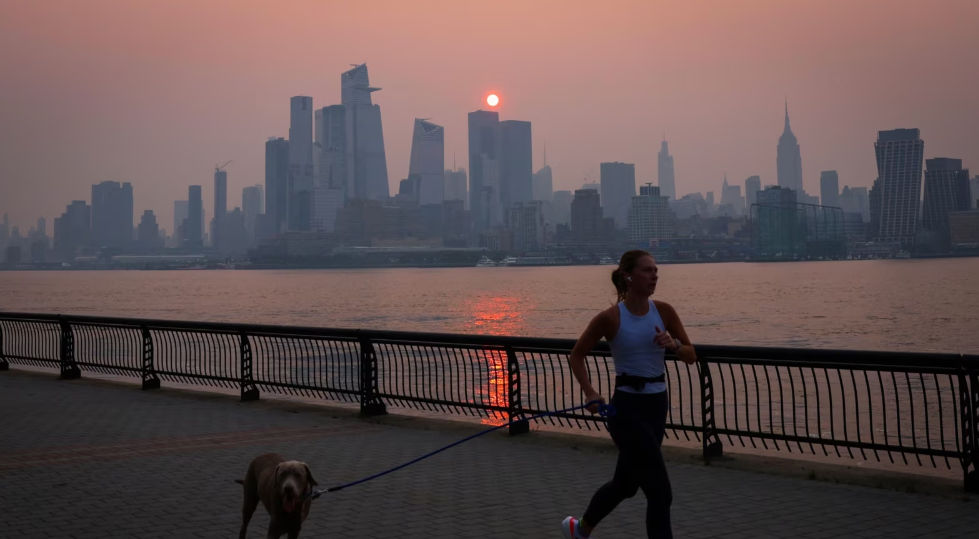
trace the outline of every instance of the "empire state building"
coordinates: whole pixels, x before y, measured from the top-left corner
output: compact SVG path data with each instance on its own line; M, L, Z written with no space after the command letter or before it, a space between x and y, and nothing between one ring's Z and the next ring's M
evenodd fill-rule
M803 193L801 157L800 147L796 138L791 129L788 111L786 102L784 130L779 140L777 148L777 182L780 187L792 189L801 195Z

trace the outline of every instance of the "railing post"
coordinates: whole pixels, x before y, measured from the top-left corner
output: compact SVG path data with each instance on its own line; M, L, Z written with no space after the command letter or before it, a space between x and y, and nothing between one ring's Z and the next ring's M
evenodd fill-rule
M709 363L698 356L696 366L701 379L701 395L703 458L708 464L711 458L723 456L723 445L716 433L714 393Z
M259 400L260 394L258 389L253 380L253 374L252 351L248 337L246 333L240 332L239 334L240 340L241 380L241 402Z
M60 334L60 375L59 379L66 380L77 379L81 377L80 369L75 362L74 353L74 345L73 332L70 323L65 320L59 320Z
M968 370L964 363L958 376L961 408L962 433L961 440L962 445L961 450L962 455L960 459L963 471L965 492L979 492L979 462L979 441L977 441L977 430L979 430L979 373Z
M530 429L529 422L523 418L523 413L521 399L521 380L519 364L515 353L510 345L506 345L505 350L507 358L508 388L508 396L507 403L509 427L508 430L510 436L529 433Z
M377 357L373 345L368 336L361 334L359 337L360 359L361 416L375 416L387 414L386 406L378 396L379 389Z
M141 329L141 333L143 344L142 383L142 389L156 389L160 387L160 381L157 377L154 364L154 350L153 341L149 330L145 325Z
M9 370L10 365L5 356L4 351L4 342L3 325L4 324L0 323L0 371L5 371Z

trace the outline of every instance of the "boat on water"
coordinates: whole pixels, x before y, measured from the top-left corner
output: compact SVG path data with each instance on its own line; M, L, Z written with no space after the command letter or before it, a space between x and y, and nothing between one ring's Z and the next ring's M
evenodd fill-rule
M498 264L486 256L484 256L476 263L476 267L496 267Z
M505 258L499 263L499 265L504 266L514 266L518 264L519 262L517 258L518 257L509 256Z
M599 261L599 265L617 265L617 263L613 260L607 256L603 256Z

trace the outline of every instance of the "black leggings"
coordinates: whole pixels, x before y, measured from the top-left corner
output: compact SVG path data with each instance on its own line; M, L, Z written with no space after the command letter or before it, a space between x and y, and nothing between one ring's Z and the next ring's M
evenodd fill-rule
M666 419L670 404L667 391L653 394L635 394L616 390L611 402L616 407L616 414L607 420L608 430L619 451L619 455L613 479L598 489L582 518L589 526L596 526L624 500L633 497L641 487L647 500L646 529L649 538L672 538L670 515L672 496L670 481L660 447L664 436Z

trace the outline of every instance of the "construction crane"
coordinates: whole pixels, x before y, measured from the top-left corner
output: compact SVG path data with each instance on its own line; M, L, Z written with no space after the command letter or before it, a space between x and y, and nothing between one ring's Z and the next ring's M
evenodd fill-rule
M215 164L215 172L222 170L225 167L233 161L234 160L230 160L220 165Z

